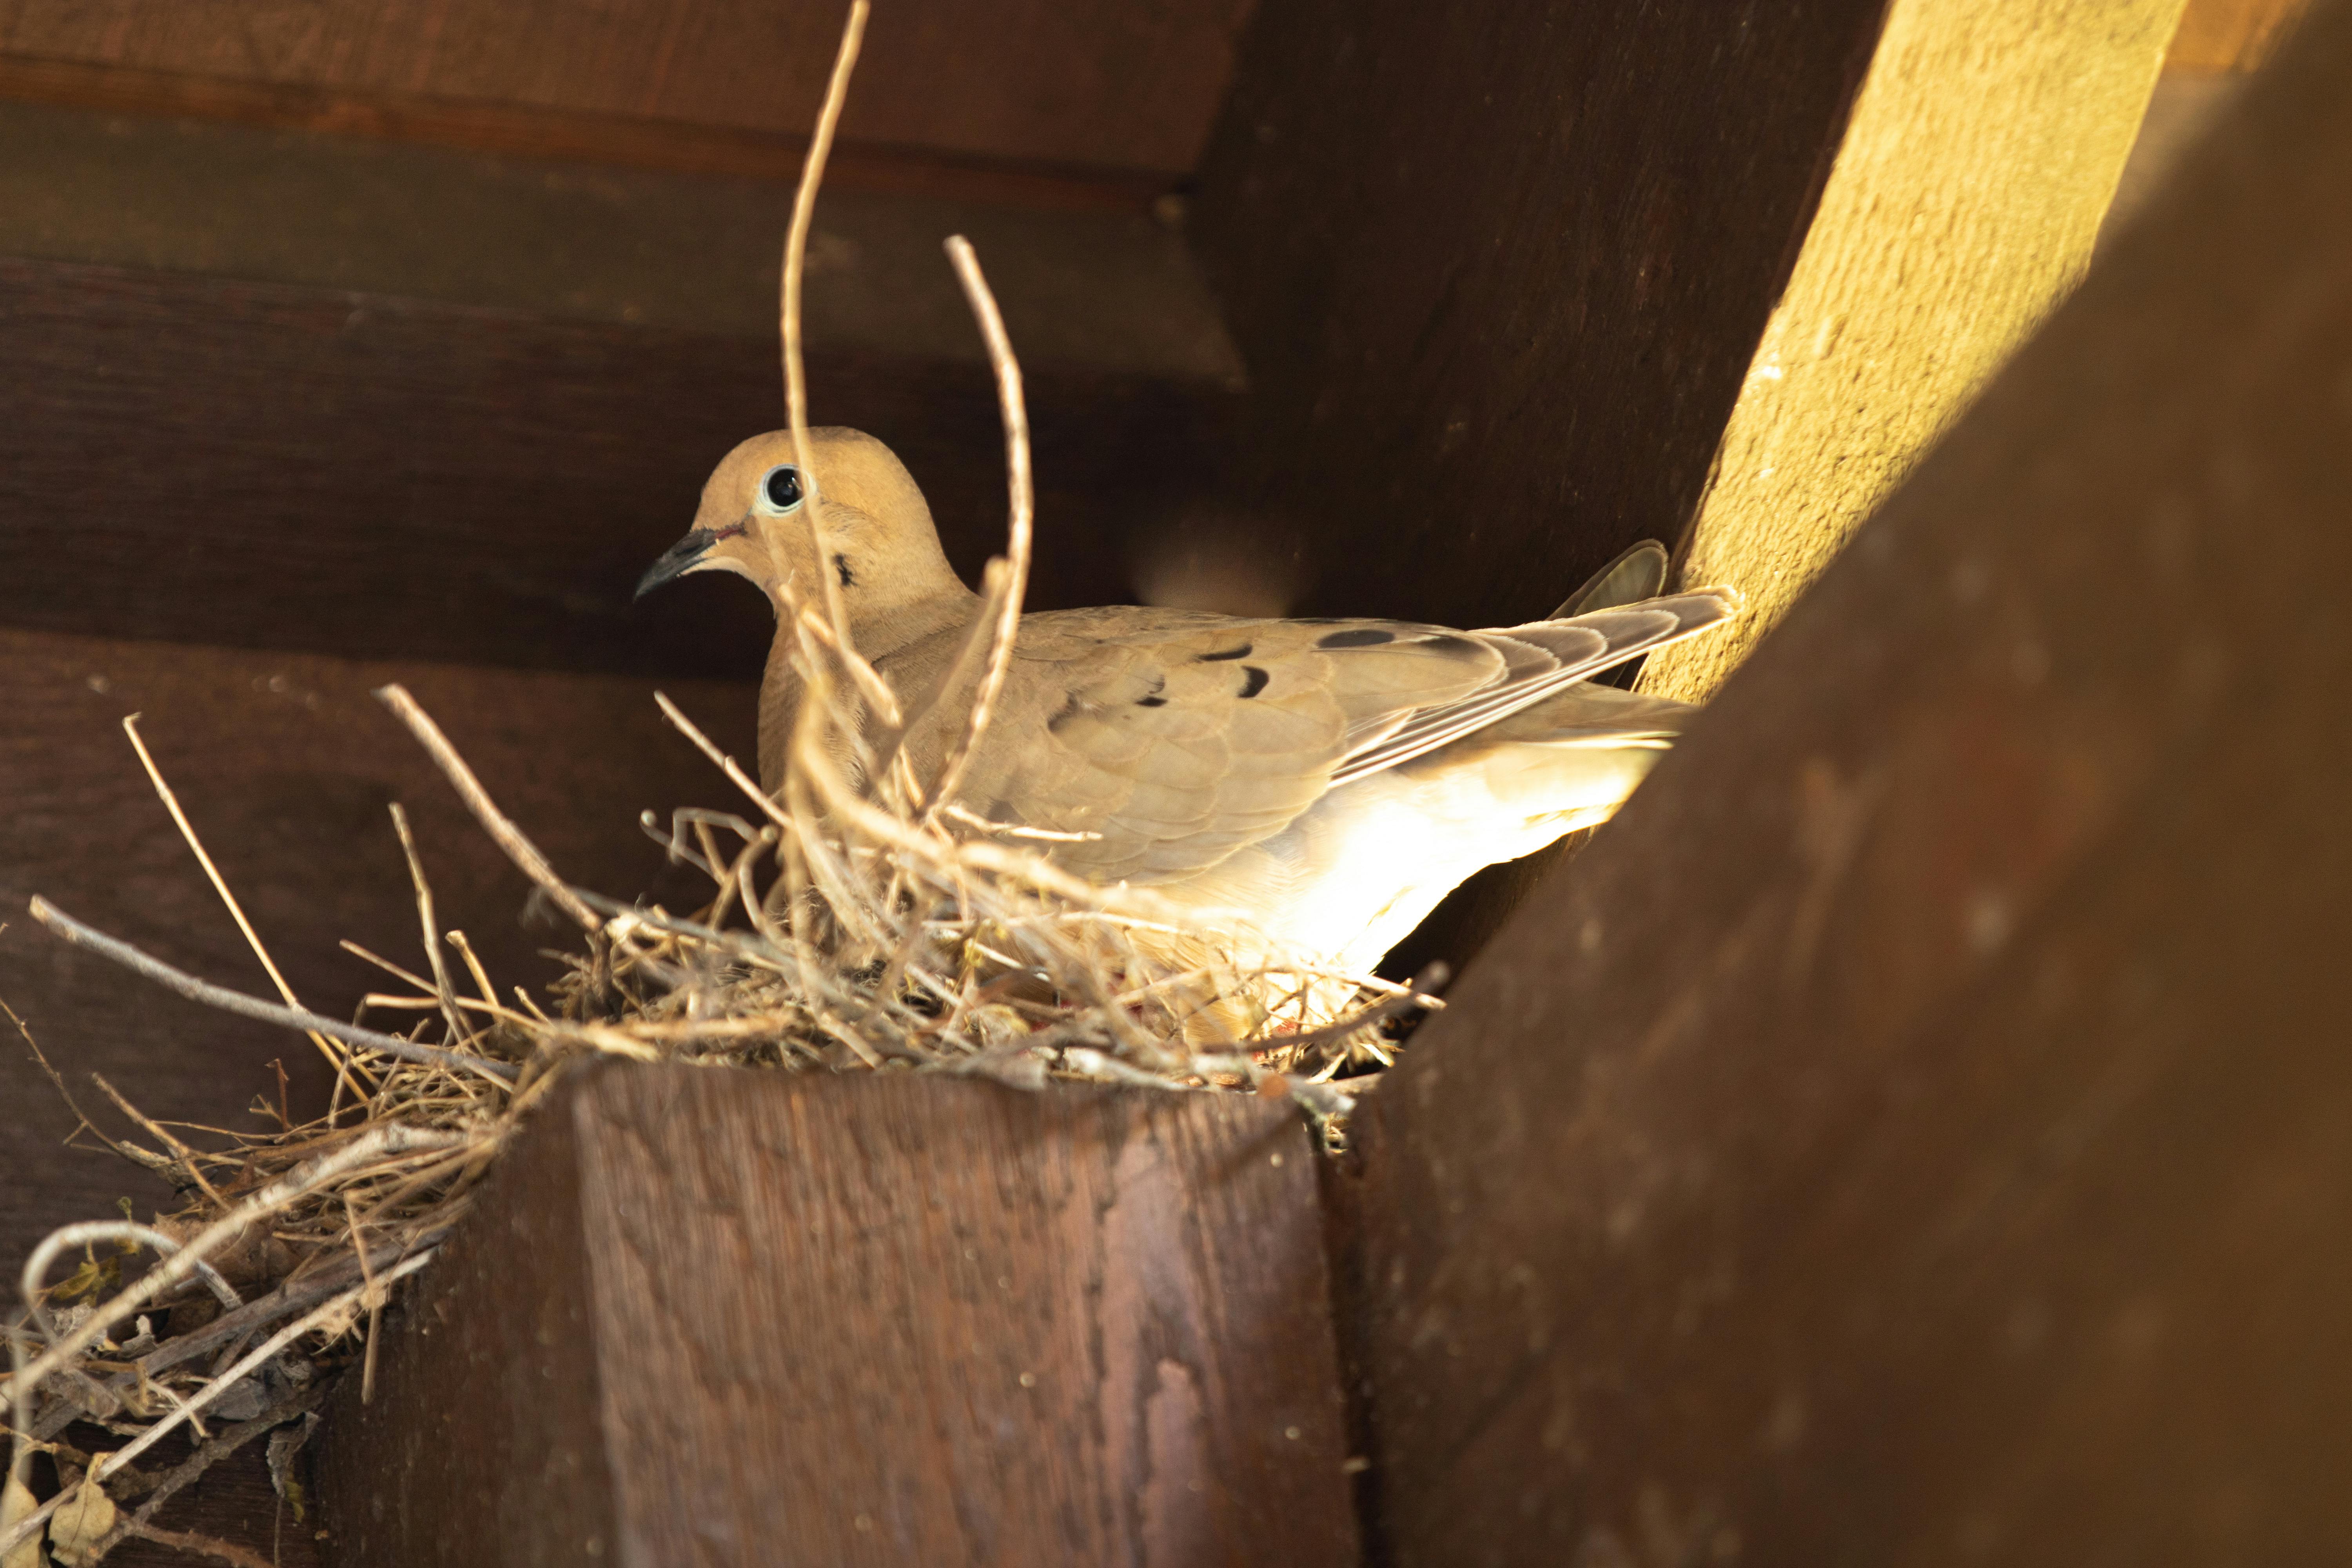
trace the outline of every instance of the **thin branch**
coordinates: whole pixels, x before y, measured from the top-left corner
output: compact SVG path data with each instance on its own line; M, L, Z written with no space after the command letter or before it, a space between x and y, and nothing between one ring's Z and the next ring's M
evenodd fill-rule
M435 981L434 990L454 1042L466 1043L471 1038L459 1013L456 996L440 948L431 891L403 807L396 801L390 804L389 810L411 872L424 944Z
M1028 427L1021 372L999 310L969 241L958 235L946 241L946 249L982 332L996 379L1005 437L1010 520L1004 595L999 603L987 663L961 741L945 762L922 821L928 826L942 805L952 799L985 731L1010 667L1031 561L1034 507Z
M90 1079L124 1115L138 1124L172 1152L194 1181L218 1208L225 1210L230 1205L202 1172L197 1153L166 1129L140 1111L100 1074L93 1072Z
M164 805L239 930L289 1007L300 1007L299 1003L199 838L138 731L139 714L133 713L121 720L122 727ZM330 1044L326 1037L310 1031L310 1040L340 1074L345 1068L345 1054Z
M787 424L805 499L803 511L817 562L817 574L827 621L845 651L848 641L846 616L838 585L825 561L825 542L821 524L821 489L807 460L806 381L803 350L802 298L806 244L817 195L868 15L868 0L853 0L793 204L782 268L780 308Z
M379 689L373 694L398 716L439 766L479 823L524 874L543 889L562 910L593 934L600 929L598 918L572 894L542 855L498 807L446 737L402 685L395 683Z
M470 1069L511 1084L515 1068L467 1052L441 1048L345 1024L299 1009L285 1007L208 983L153 959L131 944L102 933L66 914L37 895L28 906L33 917L71 944L89 949L182 995L246 1017L305 1031L313 1030L347 1043L397 1058L451 1069Z

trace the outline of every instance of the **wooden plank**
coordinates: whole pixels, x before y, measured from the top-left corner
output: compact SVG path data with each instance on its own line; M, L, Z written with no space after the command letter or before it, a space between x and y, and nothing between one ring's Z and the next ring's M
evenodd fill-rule
M413 741L367 692L402 679L437 718L501 804L567 877L622 900L645 895L682 907L698 896L695 876L665 866L636 822L640 810L730 803L731 789L661 721L644 680L378 663L0 630L0 988L87 1104L107 1115L87 1076L98 1070L152 1115L234 1128L256 1126L247 1108L265 1090L275 1099L271 1058L285 1061L298 1115L324 1110L328 1079L307 1041L179 1000L50 938L21 912L34 892L196 973L257 992L268 985L152 792L118 725L131 711L189 815L299 996L321 1012L348 1018L362 993L400 984L336 949L344 937L413 965L420 944L409 879L385 809L395 799L410 811L444 925L465 929L500 984L538 984L556 972L537 950L571 942L561 925L521 919L530 888L479 830ZM112 1215L117 1195L132 1194L142 1214L169 1200L162 1184L107 1154L57 1150L74 1122L11 1029L0 1064L0 1257L17 1258L55 1225ZM666 688L737 754L751 754L754 688L683 680Z
M2352 1213L2352 1079L2332 976L2347 937L2347 731L2352 669L2343 366L2352 358L2352 209L2335 198L2352 151L2352 6L2320 13L1768 643L1566 881L1549 882L1461 984L1362 1116L1360 1292L1390 1562L1417 1563L1684 1561L2047 1564L2326 1561L2352 1533L2338 1413L2352 1397L2344 1228Z
M703 578L632 607L635 579L685 527L709 467L740 438L776 424L781 398L773 342L307 288L0 258L0 426L11 432L11 460L0 469L0 579L21 586L0 601L0 624L33 628L479 664L733 677L762 668L771 615L741 584ZM1040 492L1034 601L1041 608L1122 599L1134 542L1218 480L1213 455L1233 396L1144 377L1043 368L1030 380ZM1002 437L991 388L978 368L866 352L812 355L814 417L860 426L891 442L925 486L951 559L971 574L1004 539Z
M1665 651L1643 670L1643 690L1698 701L1714 692L2083 271L2144 115L2181 0L2115 0L1988 9L1971 0L1895 0L1802 251L1762 336L1724 432L1707 489L1681 546L1685 582L1731 584L1748 595L1747 613L1723 634Z
M1312 613L1398 614L1474 626L1544 615L1611 556L1644 535L1673 540L1692 514L1742 379L1806 231L1881 26L1883 0L1780 0L1738 15L1699 4L1619 6L1493 0L1452 8L1443 28L1409 0L1293 0L1265 8L1252 31L1201 174L1192 227L1253 377L1255 524L1274 565L1297 569Z
M537 1121L386 1337L373 1405L344 1397L328 1425L321 1483L337 1562L352 1565L501 1563L1350 1564L1357 1561L1311 1143L1295 1112L1256 1099L1058 1089L1034 1095L931 1077L809 1078L719 1069L594 1068Z
M116 115L175 118L457 148L477 153L707 175L796 182L803 165L808 138L800 129L772 131L532 106L239 79L0 53L0 100L79 109ZM1164 173L1018 162L906 146L852 142L836 144L828 161L826 189L894 192L1050 208L1139 212L1168 193L1171 176Z
M0 255L106 264L355 291L740 338L774 349L781 234L797 182L602 169L318 134L0 102ZM810 241L814 271L804 307L804 342L821 353L860 350L984 365L982 343L940 245L957 232L974 242L1026 364L1223 384L1238 383L1240 367L1179 233L1142 213L1045 211L927 196L827 190Z
M618 0L587 8L561 0L470 0L422 7L392 0L340 0L259 13L228 7L97 9L62 0L8 0L0 6L0 54L312 90L354 106L331 111L344 129L463 127L473 105L499 105L798 135L813 125L844 13L833 4L764 5L756 0ZM911 0L879 20L869 37L843 132L851 142L1004 160L1175 174L1191 169L1219 102L1248 0L1184 0L1142 7L1108 1L1030 0L977 9L944 0ZM202 99L181 95L172 112L201 111Z

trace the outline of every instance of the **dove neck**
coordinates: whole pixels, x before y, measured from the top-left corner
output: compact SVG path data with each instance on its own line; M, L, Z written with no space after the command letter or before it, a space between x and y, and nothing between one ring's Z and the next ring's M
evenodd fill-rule
M860 595L849 595L845 605L852 640L859 653L870 660L883 660L926 641L945 629L969 625L980 599L950 574L947 582L920 595L893 603L860 602Z

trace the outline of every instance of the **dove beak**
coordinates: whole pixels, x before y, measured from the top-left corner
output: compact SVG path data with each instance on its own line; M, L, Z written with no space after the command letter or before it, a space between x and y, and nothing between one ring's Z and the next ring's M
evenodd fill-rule
M697 527L688 532L652 564L639 580L633 598L640 600L650 592L692 571L702 563L719 537L713 530Z

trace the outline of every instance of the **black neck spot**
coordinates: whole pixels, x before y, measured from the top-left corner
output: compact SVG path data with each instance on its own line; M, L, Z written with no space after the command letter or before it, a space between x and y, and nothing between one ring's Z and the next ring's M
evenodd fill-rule
M840 584L845 587L855 586L855 577L850 564L845 555L837 553L833 557Z

